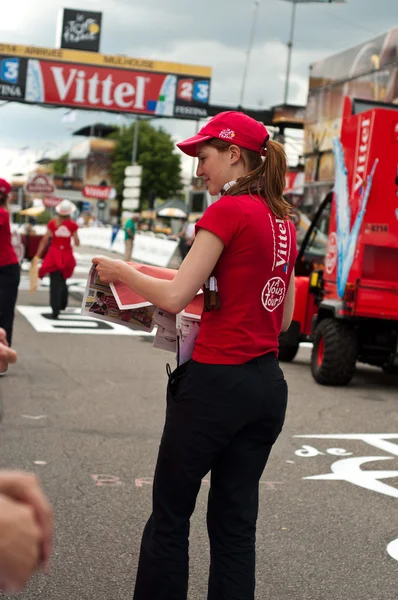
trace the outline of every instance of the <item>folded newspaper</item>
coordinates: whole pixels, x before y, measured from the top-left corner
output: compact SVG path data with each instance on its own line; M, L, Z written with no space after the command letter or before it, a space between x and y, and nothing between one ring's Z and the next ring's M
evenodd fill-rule
M201 290L185 309L176 315L163 310L153 305L126 285L119 281L107 284L101 282L94 264L89 273L82 303L82 314L98 319L127 326L132 329L150 333L157 328L153 343L153 347L174 352L179 348L180 364L187 361L192 353L194 342L198 333L201 315L203 308L203 295ZM128 263L144 274L171 281L178 271L172 269L134 263Z

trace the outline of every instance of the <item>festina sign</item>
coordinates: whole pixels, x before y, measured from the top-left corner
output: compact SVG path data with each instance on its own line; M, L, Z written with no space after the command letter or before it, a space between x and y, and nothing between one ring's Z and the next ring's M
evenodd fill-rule
M87 185L83 187L83 195L88 198L92 198L96 199L105 200L112 199L116 197L116 192L115 188L108 186L103 186Z
M44 174L35 174L30 177L25 185L25 189L26 193L30 194L45 195L49 195L53 194L55 190L55 186L51 178Z

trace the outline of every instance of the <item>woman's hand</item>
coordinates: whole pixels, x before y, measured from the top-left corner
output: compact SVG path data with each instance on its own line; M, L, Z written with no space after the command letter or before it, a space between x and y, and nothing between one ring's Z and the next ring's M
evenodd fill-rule
M122 260L118 259L113 259L102 256L92 258L92 262L96 267L100 280L104 283L110 283L121 279L121 271L125 264Z

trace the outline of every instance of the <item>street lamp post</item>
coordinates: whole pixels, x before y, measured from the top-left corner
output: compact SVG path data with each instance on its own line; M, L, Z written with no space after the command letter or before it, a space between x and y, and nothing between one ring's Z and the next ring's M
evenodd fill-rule
M138 144L139 124L139 117L137 114L136 116L134 128L134 136L133 140L132 157L132 165L136 165L137 160L138 148Z
M257 18L258 9L260 4L260 0L254 0L253 20L250 34L248 47L246 57L242 80L241 92L240 97L240 102L239 104L241 108L243 105L245 88L247 75L250 59L251 52L254 38Z
M324 4L339 3L345 3L347 0L284 0L292 3L292 11L291 18L290 33L289 40L287 44L288 49L288 53L286 75L284 94L284 104L287 104L288 101L289 85L291 66L292 52L294 39L294 35L296 16L296 12L297 4L302 3L320 3Z
M284 104L287 104L288 100L289 85L291 65L292 50L294 38L294 33L296 16L297 0L292 0L293 4L292 9L291 19L290 34L288 44L287 43L288 49L288 53L286 74L284 94Z

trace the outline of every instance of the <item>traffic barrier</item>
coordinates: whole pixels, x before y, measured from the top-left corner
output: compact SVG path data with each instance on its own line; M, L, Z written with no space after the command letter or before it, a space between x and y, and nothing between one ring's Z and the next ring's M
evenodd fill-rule
M178 245L178 241L158 237L152 232L144 232L136 234L134 239L132 260L157 266L167 267L176 250ZM78 230L80 241L82 246L90 246L96 248L113 251L119 254L124 254L125 250L124 235L124 231L120 228L112 243L112 228L104 227L83 227Z

